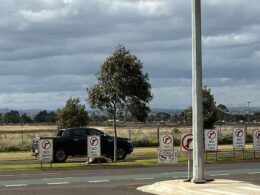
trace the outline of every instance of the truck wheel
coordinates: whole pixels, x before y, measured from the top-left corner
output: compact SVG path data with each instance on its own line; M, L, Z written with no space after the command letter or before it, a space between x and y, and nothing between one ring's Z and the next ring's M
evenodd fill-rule
M125 149L123 148L117 148L117 159L120 160L124 160L125 159L127 154L126 153Z
M62 149L57 149L56 151L55 149L54 156L54 162L60 162L58 163L65 162L67 158L67 156L66 152Z

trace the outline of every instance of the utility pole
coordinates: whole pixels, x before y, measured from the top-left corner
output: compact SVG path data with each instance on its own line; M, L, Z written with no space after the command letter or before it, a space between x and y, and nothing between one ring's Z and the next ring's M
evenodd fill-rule
M203 113L202 90L202 59L201 36L201 0L192 0L192 113L193 119L192 123L193 141L193 176L192 181L195 183L205 183L206 181L204 178L204 160L203 156L204 152L203 125Z

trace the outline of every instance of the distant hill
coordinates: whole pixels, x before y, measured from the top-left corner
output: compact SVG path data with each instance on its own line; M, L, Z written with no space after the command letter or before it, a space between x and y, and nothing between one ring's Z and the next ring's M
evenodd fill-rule
M13 110L15 110L19 112L20 113L24 113L32 115L34 115L46 109L23 109L25 110L19 109L14 109L4 108L0 108L0 113L3 114L4 114ZM169 113L179 113L186 109L180 109L162 108L149 108L151 109L151 113L158 113L162 112ZM247 107L231 107L229 108L228 108L230 113L245 113L249 110L248 109ZM93 113L102 114L104 113L100 111L95 109L88 108L86 109L88 113ZM251 107L249 108L250 112L260 112L260 107ZM57 110L47 110L47 112L55 111Z

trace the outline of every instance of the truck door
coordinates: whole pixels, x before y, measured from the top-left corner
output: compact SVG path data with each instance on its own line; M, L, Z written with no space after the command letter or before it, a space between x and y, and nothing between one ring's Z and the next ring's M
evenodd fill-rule
M71 129L70 132L70 136L71 138L70 143L70 147L72 155L85 155L87 154L86 150L87 140L86 130L84 129L80 129L80 128L78 129Z

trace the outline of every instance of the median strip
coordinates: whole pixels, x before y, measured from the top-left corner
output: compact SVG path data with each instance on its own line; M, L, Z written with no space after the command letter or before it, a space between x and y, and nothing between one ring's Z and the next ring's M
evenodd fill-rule
M249 172L251 173L246 173L249 174L260 174L260 172Z
M58 185L69 184L69 182L57 182L53 183L46 183L49 185Z
M151 180L155 178L153 178L137 178L134 180Z
M105 182L109 182L111 180L95 180L93 181L87 181L90 183L98 183Z
M18 187L27 186L27 184L17 184L13 185L5 185L5 187Z

